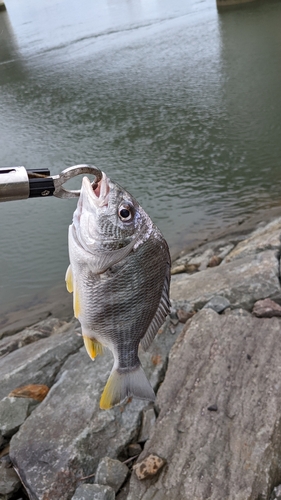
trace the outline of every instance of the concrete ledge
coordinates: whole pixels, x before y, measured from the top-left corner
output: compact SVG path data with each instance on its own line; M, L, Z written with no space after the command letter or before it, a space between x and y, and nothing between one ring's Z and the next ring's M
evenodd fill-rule
M247 3L252 2L257 0L217 0L217 8L222 8L230 6L238 5Z

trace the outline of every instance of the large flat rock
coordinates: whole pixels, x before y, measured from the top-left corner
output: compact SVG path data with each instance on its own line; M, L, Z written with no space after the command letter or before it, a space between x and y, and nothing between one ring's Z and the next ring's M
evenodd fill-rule
M258 253L267 250L279 250L281 246L281 218L279 217L271 222L258 228L254 231L253 231L249 237L238 243L236 247L225 257L225 262L230 262L239 258L247 256L254 253Z
M44 384L50 387L53 383L58 372L69 355L77 351L83 343L82 338L75 333L73 325L66 331L55 334L48 338L42 339L14 351L5 356L0 359L0 399L4 398L15 388L29 384Z
M232 308L237 308L241 307L250 310L255 302L260 299L268 297L281 303L281 292L279 280L279 267L278 252L275 250L270 250L238 259L214 268L207 269L192 275L182 274L172 276L171 285L171 299L178 300L184 298L189 301L194 308L199 309L205 305L212 297L220 295L227 298L230 302Z
M0 339L0 357L4 356L13 351L21 348L32 343L44 338L46 338L59 331L63 330L65 323L57 318L50 317L42 321L31 327L26 328L22 331L18 333Z
M142 411L147 405L147 401L134 400L105 412L99 409L99 401L113 364L112 354L108 350L92 362L84 348L69 356L57 374L56 381L45 399L24 423L17 434L11 439L10 456L20 473L21 478L32 500L70 500L80 483L80 478L94 473L101 458L105 456L117 458L131 441L137 439L141 420ZM170 335L168 325L162 334L158 335L148 353L141 353L141 360L146 373L155 389L163 379L169 351L176 335ZM184 326L179 324L178 330Z
M268 499L272 488L281 481L280 459L281 407L281 324L279 318L259 319L239 309L220 316L210 309L204 309L189 320L170 353L169 364L165 379L158 392L157 401L160 411L153 433L138 461L152 454L156 454L167 462L156 478L139 481L134 473L131 479L128 500L201 500L210 499L247 500Z

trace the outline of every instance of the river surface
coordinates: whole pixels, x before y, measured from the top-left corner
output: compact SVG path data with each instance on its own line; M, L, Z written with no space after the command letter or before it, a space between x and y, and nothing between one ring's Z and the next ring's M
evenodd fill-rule
M195 240L270 206L280 204L281 192L281 28L281 2L253 3L219 13L213 0L35 0L6 0L7 12L0 12L0 166L24 165L28 168L45 167L50 169L52 176L71 164L90 163L99 167L133 194L164 233L173 253ZM67 231L77 201L50 198L0 203L0 312L12 309L63 282L68 263L67 246Z

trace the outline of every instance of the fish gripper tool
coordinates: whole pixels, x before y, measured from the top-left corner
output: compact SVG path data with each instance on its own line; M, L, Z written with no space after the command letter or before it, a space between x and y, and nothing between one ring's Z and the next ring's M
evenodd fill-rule
M23 166L9 167L0 167L0 202L18 200L37 197L45 197L54 196L60 198L74 198L80 196L80 190L67 190L63 185L72 178L82 174L91 174L96 177L92 185L94 190L98 183L102 178L102 172L95 166L84 164L69 167L65 169L58 175L50 176L50 171L44 168L34 169L27 169Z

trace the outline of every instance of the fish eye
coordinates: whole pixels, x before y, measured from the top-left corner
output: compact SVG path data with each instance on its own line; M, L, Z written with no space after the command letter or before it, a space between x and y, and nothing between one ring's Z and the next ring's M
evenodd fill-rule
M126 204L121 204L118 210L118 215L121 221L123 221L127 222L132 220L133 216L133 209L130 205Z

